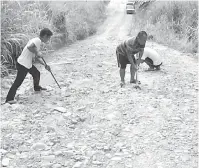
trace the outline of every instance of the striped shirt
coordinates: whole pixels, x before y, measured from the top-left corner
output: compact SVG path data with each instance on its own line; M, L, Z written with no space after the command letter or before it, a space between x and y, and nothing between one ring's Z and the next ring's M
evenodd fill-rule
M131 55L131 56L141 51L141 49L144 49L145 47L145 45L141 45L138 43L136 38L133 38L129 39L123 42L119 45L118 45L116 50L122 55L126 57L127 57L127 54Z

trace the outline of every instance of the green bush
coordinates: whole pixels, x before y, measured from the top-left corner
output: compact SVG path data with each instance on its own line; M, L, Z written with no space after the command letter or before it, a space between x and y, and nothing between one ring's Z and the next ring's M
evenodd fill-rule
M153 36L155 41L171 46L180 50L186 52L196 53L198 48L198 1L156 1L141 9L137 11L136 17L134 21L137 23L134 28L139 30L144 28L149 34Z

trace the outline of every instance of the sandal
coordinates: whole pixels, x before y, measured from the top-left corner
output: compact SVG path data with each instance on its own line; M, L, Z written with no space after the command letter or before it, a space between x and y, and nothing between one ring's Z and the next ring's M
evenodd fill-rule
M132 83L136 84L136 81L137 80L134 80L129 82ZM141 82L139 81L137 81L138 84L141 84Z
M125 84L126 83L122 81L120 84L120 85L122 88Z

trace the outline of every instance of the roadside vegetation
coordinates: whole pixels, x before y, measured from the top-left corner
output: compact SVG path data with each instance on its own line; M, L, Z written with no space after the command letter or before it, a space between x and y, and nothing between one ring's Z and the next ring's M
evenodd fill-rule
M9 74L10 70L15 69L16 61L17 58L20 54L23 48L30 38L37 36L42 28L47 27L51 29L54 33L50 43L42 47L42 51L49 50L54 50L79 40L85 39L87 37L94 34L97 30L98 26L102 23L106 16L105 12L108 1L84 1L80 2L70 1L8 1L2 1L1 4L1 77Z
M138 30L143 29L147 31L151 39L157 42L179 50L183 52L192 53L198 53L198 1L156 1L147 1L140 3L141 2L136 2L137 12L133 20L135 26L132 30L136 29Z

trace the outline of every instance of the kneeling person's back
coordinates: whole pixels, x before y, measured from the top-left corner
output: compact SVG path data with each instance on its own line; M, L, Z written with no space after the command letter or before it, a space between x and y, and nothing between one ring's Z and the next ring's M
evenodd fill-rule
M140 60L137 56L137 64L143 63L145 62L149 67L148 71L149 70L152 70L157 69L155 70L160 70L160 66L162 65L162 60L160 56L154 49L147 47L145 47L144 50L143 54Z
M153 65L156 66L160 65L162 62L160 55L153 49L151 48L146 47L145 46L143 55L141 59L144 60L147 58L151 59L153 61Z

